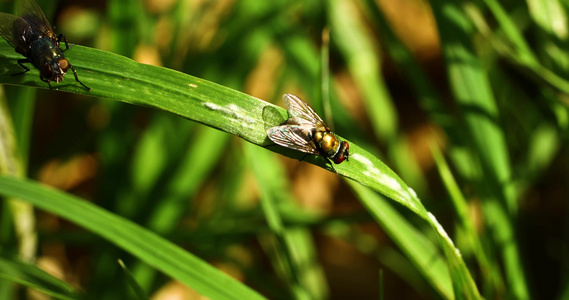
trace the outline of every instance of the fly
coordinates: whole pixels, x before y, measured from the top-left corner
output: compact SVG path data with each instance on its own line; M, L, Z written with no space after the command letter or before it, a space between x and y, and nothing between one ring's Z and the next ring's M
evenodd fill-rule
M48 84L51 90L50 81L61 82L67 71L71 69L77 82L89 91L92 90L80 81L74 68L64 56L64 51L60 47L60 43L63 39L67 50L69 46L65 37L63 34L56 35L53 29L42 10L36 2L32 0L22 0L16 3L17 7L18 16L4 13L0 13L0 34L17 52L27 58L18 60L18 64L25 69L24 71L13 75L23 74L31 70L23 64L30 63L40 72L40 79Z
M273 127L267 130L268 137L276 144L295 150L310 154L322 156L327 160L330 159L338 165L349 158L349 144L345 141L341 141L330 129L313 109L306 103L296 96L291 94L285 94L283 98L289 117L284 125Z

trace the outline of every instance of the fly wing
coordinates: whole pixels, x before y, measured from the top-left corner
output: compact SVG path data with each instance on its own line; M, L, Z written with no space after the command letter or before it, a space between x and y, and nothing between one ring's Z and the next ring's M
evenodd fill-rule
M19 24L27 24L24 20L14 15L4 13L0 13L0 34L10 45L16 49L25 49L26 47L23 39L18 34L14 32L16 21Z
M283 125L270 128L267 131L267 135L273 142L277 144L288 148L306 153L318 155L320 154L311 138L313 125L308 126L304 125Z
M33 0L21 0L17 1L17 5L16 10L18 15L29 23L32 29L36 30L47 36L53 40L57 38L52 27L49 22L40 6Z
M325 123L315 111L306 103L296 96L291 94L286 94L283 96L283 100L290 117L292 117L295 123L302 125L307 125L309 124L317 128L323 128L329 130Z

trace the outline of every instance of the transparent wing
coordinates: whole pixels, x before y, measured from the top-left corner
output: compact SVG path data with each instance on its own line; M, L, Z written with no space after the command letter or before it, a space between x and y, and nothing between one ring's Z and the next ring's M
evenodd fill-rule
M38 31L52 39L57 39L53 29L40 6L33 0L21 0L17 1L17 5L16 10L18 15L29 23L33 30Z
M306 103L296 96L291 94L283 94L283 100L290 117L294 118L295 122L301 125L310 124L317 128L322 128L326 130L330 130L327 126L317 113Z
M267 134L270 139L275 143L282 146L295 150L311 154L320 155L320 154L311 138L311 131L313 127L311 124L310 126L304 125L283 125L281 126L273 127L267 130Z
M13 48L20 49L25 47L24 41L20 38L18 38L17 34L14 34L15 23L18 22L18 24L27 24L24 20L14 15L4 13L0 13L0 34Z

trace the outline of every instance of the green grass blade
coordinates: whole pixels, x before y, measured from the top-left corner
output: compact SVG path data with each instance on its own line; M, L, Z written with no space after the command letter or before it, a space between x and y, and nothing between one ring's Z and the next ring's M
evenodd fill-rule
M70 297L56 292L55 292L48 290L43 289L42 287L35 284L31 282L17 278L11 277L4 274L0 272L0 278L6 280L11 281L30 288L34 290L38 291L47 296L50 296L56 299L72 300L77 298Z
M332 43L336 43L347 61L347 65L363 95L363 99L366 106L368 115L376 136L380 139L389 141L395 135L398 125L397 116L390 96L380 71L380 59L377 55L378 51L377 47L373 44L370 33L366 31L364 24L358 17L358 12L357 8L353 2L344 0L329 1L329 17L331 24L331 35Z
M302 249L306 249L305 240L301 239L288 238L289 234L287 229L284 226L280 211L278 207L284 205L293 201L282 165L270 153L250 144L245 144L244 149L245 155L258 183L258 187L260 192L261 204L268 226L273 234L270 245L275 245L274 249L270 252L275 252L276 259L274 265L278 265L279 272L288 284L292 295L297 299L314 299L314 294L305 287L309 285L301 283L301 277L305 277L310 268L303 268L299 263L294 254Z
M497 109L488 80L487 75L482 68L481 64L476 56L467 32L472 29L458 6L448 4L446 0L434 0L433 4L434 10L441 33L441 38L444 45L443 49L447 63L448 75L454 95L461 108L474 146L486 170L489 182L494 182L494 187L506 202L511 213L515 213L517 208L514 199L508 197L506 191L499 189L502 184L508 182L511 178L511 172L504 134L496 122L498 115Z
M568 20L567 14L561 1L555 0L527 0L528 10L532 18L535 22L544 32L562 40L567 40L569 32L567 24Z
M429 113L432 120L447 130L453 130L455 122L443 104L431 80L422 69L411 52L391 29L385 17L374 0L361 0L365 6L365 9L369 16L370 21L374 23L377 29L381 34L382 41L388 53L394 61L396 65L408 80L414 89L415 93L419 99L419 103L424 110Z
M22 154L18 147L16 133L13 125L11 116L4 98L0 99L0 175L9 175L19 177L23 177L24 173L24 169L22 161ZM14 225L14 229L18 244L18 251L22 259L29 261L33 260L35 256L37 244L37 238L35 230L35 218L33 208L30 204L23 202L18 199L9 199L8 205ZM23 140L28 135L23 133L26 128L20 128ZM26 98L21 100L26 103Z
M159 233L170 233L175 227L183 216L186 210L179 208L186 202L188 198L198 192L199 188L212 171L219 161L229 141L229 135L215 130L211 128L200 126L192 140L192 146L184 156L183 160L178 162L178 167L173 171L172 178L167 184L161 202L156 211L153 212L151 217L148 221L148 228Z
M516 50L516 52L519 56L520 60L532 64L537 63L537 59L529 46L523 37L523 35L511 18L509 17L507 13L497 0L484 0L484 2L494 16L498 22L501 28L504 32L506 37L508 37Z
M17 140L12 121L11 115L3 94L0 103L0 174L8 174L14 176L22 176L22 167L19 158L19 154L17 144Z
M175 160L169 159L170 168L157 167L153 170L163 180L159 181L152 178L137 181L134 193L136 195L130 205L140 208L141 204L140 198L145 198L147 205L143 205L145 209L151 208L152 212L143 223L146 228L162 235L171 234L188 211L188 199L193 198L218 162L226 147L230 136L224 133L205 126L198 126L192 135L190 144L183 138L176 136L177 140L183 140L183 155L176 155L175 142L160 135L185 132L182 128L192 124L180 124L180 119L174 120L173 124L168 124L163 118L159 118L160 122L155 122L154 135L144 140L155 139L155 142L144 142L154 146L145 146L151 149L142 150L147 154L140 154L136 164L136 170L132 174L133 178L140 177L147 177L151 171L145 169L146 164L161 153L165 156L172 156ZM143 286L150 286L156 272L146 265L138 264L132 266L133 273L139 283ZM158 203L153 201L156 190L160 190ZM163 149L164 144L170 145L167 150ZM172 125L178 125L177 128L171 128ZM159 160L166 160L165 157Z
M389 160L393 162L398 173L410 184L420 192L424 190L425 181L412 153L406 139L398 132L399 128L398 118L393 101L381 72L381 60L374 36L368 29L361 18L355 2L350 0L328 1L332 43L337 45L347 63L349 70L362 94L362 100L366 108L367 115L376 136L380 142L386 145Z
M122 268L125 275L128 283L131 288L131 289L138 299L149 299L149 298L146 294L143 289L138 282L137 282L132 273L126 266L123 261L119 259L118 262L121 268Z
M431 224L437 232L441 245L446 256L455 295L456 299L482 299L476 285L467 268L458 249L454 245L452 241L443 228L434 217L433 215L430 215L432 220Z
M7 197L16 197L30 203L39 208L53 213L77 224L111 241L118 246L131 253L143 261L170 276L191 287L200 293L208 297L218 299L262 299L262 296L196 257L161 237L129 221L115 215L79 198L41 185L30 181L2 176L0 180L0 195Z
M444 258L438 250L436 245L432 244L422 233L418 231L402 216L382 197L369 189L357 184L351 183L350 185L369 212L405 254L408 259L411 260L418 270L422 273L424 277L439 294L445 298L449 299L453 298L452 282L451 282L447 265Z
M138 63L122 56L90 48L75 46L66 54L77 69L81 80L92 89L91 93L87 91L70 78L60 84L53 84L54 88L64 91L74 92L116 100L143 106L149 106L167 111L238 136L252 143L263 146L273 145L266 136L266 129L279 124L286 118L286 111L269 103L214 83L172 70ZM425 209L415 195L397 175L378 159L351 142L350 149L352 155L349 162L334 166L337 172L377 191L399 202L427 219ZM7 43L0 43L0 54L8 58L0 61L0 68L7 71L0 75L0 83L47 87L39 78L37 71L33 70L20 76L11 76L11 70L18 70L17 59L21 58ZM302 158L304 154L275 146L265 148L295 158ZM331 169L323 159L316 157L308 157L305 161ZM274 114L265 114L271 110Z
M505 288L500 271L495 263L491 263L481 243L480 238L476 233L475 226L472 219L468 213L469 211L468 204L452 174L450 169L435 143L431 143L431 149L440 175L454 206L460 225L464 231L470 247L475 255L483 275L482 278L487 285L491 286L491 290L498 290L498 294L502 294Z
M286 117L286 111L266 102L225 87L169 69L136 63L130 59L114 54L90 48L77 46L65 53L77 69L81 80L93 90L88 92L70 78L63 83L53 86L57 89L117 100L138 105L149 106L167 111L238 136L254 144L265 146L272 145L266 136L266 128L280 124ZM396 174L378 159L357 145L350 143L350 160L334 167L339 174L371 188L398 202L411 210L434 226L433 220L429 215L413 190L408 187ZM11 70L18 68L16 60L20 58L9 46L4 43L0 45L0 55L4 55L7 59L0 61L0 66L7 70L0 77L0 82L14 84L46 87L46 83L39 81L36 69L21 76L11 76ZM266 149L295 158L302 158L304 154L275 146ZM325 167L332 168L320 157L309 156L304 161ZM105 229L104 221L101 228L88 227L109 234ZM160 269L174 276L175 270ZM71 217L63 212L58 211L62 216ZM447 252L453 256L454 250ZM80 224L85 225L83 217ZM52 211L57 207L49 206ZM26 201L35 201L29 197ZM202 286L203 290L212 291ZM116 240L124 243L123 239Z
M494 16L504 34L499 36L489 30L489 26L483 18L482 13L470 6L469 14L481 33L485 35L493 45L497 52L509 59L515 66L522 70L522 74L533 75L528 77L532 80L538 79L556 89L565 93L569 93L569 81L567 81L566 76L556 74L552 69L559 70L563 73L567 72L568 65L567 60L567 56L561 47L553 42L545 40L540 44L549 44L541 48L548 48L549 60L554 60L554 66L540 62L524 38L523 34L515 23L500 4L500 3L494 0L484 0L486 5ZM539 16L543 12L532 12L534 18L548 19L549 16ZM564 27L563 22L557 19L560 28ZM532 1L535 5L540 6L539 1ZM562 20L564 17L562 12L558 17ZM536 20L538 23L544 20ZM503 40L506 38L507 42Z
M448 75L455 99L461 108L469 134L470 142L480 160L484 170L484 187L486 195L483 205L492 205L492 211L496 212L500 209L505 210L493 216L507 219L495 220L508 228L503 230L506 236L502 235L499 239L508 241L498 245L509 245L501 249L512 294L515 298L524 299L529 298L520 257L513 234L512 225L508 216L515 216L517 212L517 204L514 193L510 184L512 173L504 134L499 126L497 109L487 75L483 69L481 63L475 54L471 39L472 26L457 3L445 0L432 0L431 4L438 26L448 71Z
M22 174L26 175L27 171L29 146L30 142L31 128L33 120L35 103L36 89L31 88L7 87L6 90L6 99L17 99L17 101L10 101L8 105L13 118L14 131L16 136L20 161L22 166Z
M261 117L263 107L270 104L222 86L172 70L138 63L125 57L108 52L79 46L71 48L66 55L78 71L79 79L92 89L91 93L86 91L70 76L61 84L52 83L54 89L123 101L127 103L158 108L230 133L239 135L246 140L259 144L265 142L266 135ZM0 45L0 55L5 56L0 65L4 71L0 76L1 83L48 88L47 84L40 80L36 69L19 76L10 75L21 70L16 61L22 57L3 41Z
M14 259L8 260L0 257L0 277L23 285L39 291L47 295L60 299L75 299L79 296L73 287L61 280L45 272L34 265L28 264Z

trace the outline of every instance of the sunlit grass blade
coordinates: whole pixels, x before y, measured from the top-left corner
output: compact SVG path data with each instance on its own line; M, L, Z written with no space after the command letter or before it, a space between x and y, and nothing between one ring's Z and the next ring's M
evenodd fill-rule
M93 89L90 93L70 79L57 85L57 89L117 100L138 105L149 106L167 111L238 136L254 144L266 146L271 144L266 136L266 129L281 123L287 117L286 110L228 88L169 69L136 63L125 57L94 49L77 46L66 53L79 72L83 82ZM378 159L357 145L350 142L350 161L334 166L337 173L371 188L402 204L430 223L432 220L415 193L390 169ZM21 76L10 76L8 70L15 65L18 57L8 45L0 44L0 55L5 55L8 59L0 61L0 66L8 71L0 76L0 82L45 87L45 83L41 82L35 69ZM301 158L304 154L275 146L265 148L295 158ZM321 157L309 156L304 160L324 167L331 168ZM265 111L275 111L277 116L268 118Z
M474 228L474 221L468 213L468 204L456 182L444 158L438 149L434 142L431 145L431 151L434 157L442 180L452 201L459 222L466 235L468 243L477 259L483 275L482 278L488 287L481 290L488 290L493 291L498 290L498 294L502 294L505 288L500 271L495 262L491 262L485 252L479 237Z
M567 40L569 32L568 25L568 19L566 9L567 5L563 5L562 1L536 0L527 0L528 8L530 15L534 21L544 32L561 40Z
M430 214L432 222L431 224L438 233L438 238L441 243L441 246L447 259L446 261L449 269L455 297L459 299L482 299L477 287L458 249L454 245L454 244L443 228L434 217L434 216Z
M170 276L191 287L203 295L218 299L262 299L262 296L196 257L161 237L127 220L115 215L79 198L30 181L2 176L0 180L0 195L7 197L16 197L34 205L39 208L55 214L89 230L109 240L113 243L136 256L143 261Z
M137 63L127 58L111 53L85 47L77 46L65 53L76 67L83 82L93 89L89 93L74 81L67 80L54 88L86 94L164 110L238 136L254 144L265 146L272 144L266 136L266 128L280 124L287 117L286 111L282 108L223 86L169 69ZM397 175L378 159L356 145L350 142L350 152L356 154L351 157L349 162L334 166L338 173L370 187L401 203L426 218L423 207L407 186ZM0 68L4 68L6 73L0 74L0 82L14 84L47 87L39 78L37 71L33 70L20 76L10 76L10 69L18 66L16 61L20 58L7 43L0 43L0 55L5 55L8 59L0 60ZM266 149L300 159L303 154L274 146ZM308 157L305 161L330 168L320 157ZM265 111L275 111L280 117L266 118Z
M453 298L452 284L447 265L444 258L439 251L436 245L432 244L423 234L418 231L402 216L382 197L369 189L357 184L351 183L350 185L366 208L376 221L398 246L407 257L416 267L435 290L443 297L449 299Z

